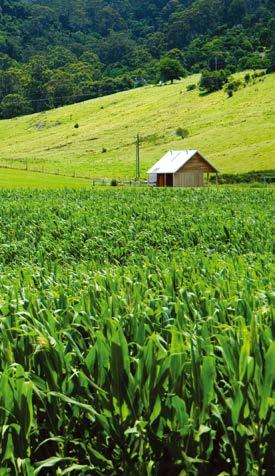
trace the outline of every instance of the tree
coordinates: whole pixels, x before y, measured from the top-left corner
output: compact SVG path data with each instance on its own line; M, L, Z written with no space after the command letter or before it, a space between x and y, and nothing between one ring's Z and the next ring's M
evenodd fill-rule
M268 72L275 72L275 44L273 45L272 46L269 55L269 59Z
M25 91L28 98L31 102L34 112L38 112L49 108L51 104L48 97L46 85L51 75L51 71L50 71L45 63L44 57L36 56L29 62L25 68L27 74L29 78L26 84Z
M94 69L101 71L102 65L97 54L92 51L88 50L87 50L80 56L79 60L84 63L88 64L94 67Z
M270 20L271 39L271 46L269 55L268 59L269 61L268 68L268 72L275 72L275 18L272 18L271 22Z
M26 21L25 26L25 30L26 34L30 34L35 37L36 36L41 36L46 35L51 28L55 26L57 27L57 19L54 10L46 6L42 5L32 5L30 8L30 17Z
M169 58L167 57L163 57L159 62L158 66L161 80L165 82L170 81L173 83L173 81L179 79L185 75L184 69L178 60Z
M100 87L99 92L100 96L103 96L108 95L114 93L118 91L117 87L117 83L116 79L112 78L107 78L101 81L100 82Z
M0 108L1 117L4 119L8 119L17 116L28 114L32 112L32 108L30 102L20 94L9 94L2 100Z
M72 76L76 91L71 97L71 101L101 94L105 91L112 91L125 86L125 81L121 86L121 78L126 75L134 79L134 85L142 85L146 81L154 82L158 79L170 81L183 76L185 72L167 60L176 60L191 73L200 73L205 69L212 71L226 69L230 74L244 69L265 68L270 72L275 70L274 11L272 0L140 0L136 2L127 0L0 0L0 100L10 94L18 94L28 98L36 112L53 107L46 86L58 69ZM218 73L207 80L209 92L220 88L223 80ZM120 78L119 82L103 84L108 77L113 79ZM159 60L166 58L159 68ZM66 88L71 88L66 78Z
M257 52L255 52L241 58L238 64L240 70L251 69L260 69L268 67L268 59L265 54L262 54L262 55Z
M156 32L149 34L146 38L146 47L150 53L153 57L159 59L164 53L166 49L166 41L164 33L160 32Z
M127 55L126 54L123 62L127 64L127 68L129 71L129 69L141 67L148 63L152 60L152 56L151 55L146 48L139 46L140 47L135 47L131 52L131 53Z
M129 37L128 33L122 32L114 32L112 31L109 36L105 38L100 40L98 44L98 50L100 59L103 63L108 64L113 64L117 62L123 62L125 58L130 56L133 53L136 46L135 42Z
M233 24L240 21L243 16L245 15L246 7L246 1L244 0L232 0L229 7L227 15L228 17L229 22Z
M52 48L50 49L47 57L47 61L48 65L51 69L55 69L63 67L68 64L75 63L77 60L76 55L74 55L71 51L66 48L59 46L58 47Z
M184 62L184 55L183 51L177 48L175 48L168 51L165 56L171 59L177 60L180 64L183 64Z
M102 9L101 13L99 25L98 24L99 31L103 36L107 35L109 31L117 31L126 30L127 28L126 23L116 10L110 6L106 6Z
M51 98L52 104L56 107L71 103L75 101L77 95L78 95L79 91L74 83L72 75L60 70L55 71L50 80L46 85L48 97Z
M90 81L99 79L100 75L98 70L94 69L92 65L78 61L78 62L68 65L63 71L73 76L74 80L76 84L86 81Z
M0 53L0 71L5 71L13 67L14 67L18 66L17 62L6 54L2 53ZM0 46L1 48L1 43Z
M21 68L11 68L6 71L0 71L0 100L9 94L21 94L24 88L24 83L26 79Z

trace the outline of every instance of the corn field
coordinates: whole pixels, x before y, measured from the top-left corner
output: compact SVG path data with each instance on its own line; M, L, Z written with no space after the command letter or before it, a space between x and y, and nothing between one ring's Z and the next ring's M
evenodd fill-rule
M275 333L272 254L272 190L242 189L200 190L118 189L84 191L0 191L0 476L100 475L117 476L270 476L275 474Z

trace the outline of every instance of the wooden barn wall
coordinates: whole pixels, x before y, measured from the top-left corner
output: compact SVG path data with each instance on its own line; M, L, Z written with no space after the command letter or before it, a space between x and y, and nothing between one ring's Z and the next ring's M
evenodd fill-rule
M199 187L203 186L203 172L179 172L174 175L174 186L177 187Z
M179 172L196 171L200 171L204 173L211 173L215 172L215 171L212 166L205 161L199 154L195 154L179 171Z

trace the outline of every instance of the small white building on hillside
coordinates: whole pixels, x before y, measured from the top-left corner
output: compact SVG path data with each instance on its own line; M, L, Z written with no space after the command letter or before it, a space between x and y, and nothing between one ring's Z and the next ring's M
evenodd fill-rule
M182 150L180 151L170 151L155 164L148 172L148 184L160 187L202 187L204 183L204 173L208 178L210 173L218 174L218 170L204 157L196 150Z

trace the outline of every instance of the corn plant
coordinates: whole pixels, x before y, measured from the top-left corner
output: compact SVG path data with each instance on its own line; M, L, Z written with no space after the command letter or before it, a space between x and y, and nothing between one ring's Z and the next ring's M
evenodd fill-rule
M269 476L275 472L275 341L274 296L273 292L271 224L272 192L263 190L110 190L99 191L31 192L1 192L0 267L0 475L112 475Z

